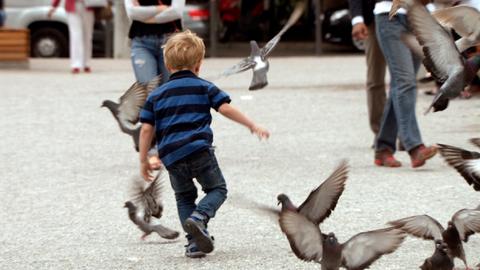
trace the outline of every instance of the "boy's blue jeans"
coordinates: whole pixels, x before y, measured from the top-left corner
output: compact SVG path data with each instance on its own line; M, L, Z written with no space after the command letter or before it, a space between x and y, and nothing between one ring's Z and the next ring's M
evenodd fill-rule
M166 36L157 36L153 35L149 36L136 37L132 39L131 48L131 59L136 79L141 83L145 83L149 81L159 74L162 74L162 82L168 81L169 73L165 66L163 56L163 51L162 47L166 40Z
M390 21L387 13L375 15L377 39L387 62L391 78L390 85L389 97L385 105L380 130L376 139L376 150L381 150L388 149L395 152L396 148L396 138L398 137L408 151L423 143L422 140L416 117L415 109L417 92L416 81L416 74L420 64L420 61L401 40L401 34L409 31L406 15L398 14Z
M227 190L225 180L219 167L215 156L213 148L210 148L191 155L186 158L174 163L167 168L170 178L171 185L175 193L178 212L182 226L187 218L191 215L194 210L206 216L207 220L214 217L216 212L226 199L227 195ZM206 195L196 204L195 202L197 198L197 189L194 184L193 179L194 177L201 186Z

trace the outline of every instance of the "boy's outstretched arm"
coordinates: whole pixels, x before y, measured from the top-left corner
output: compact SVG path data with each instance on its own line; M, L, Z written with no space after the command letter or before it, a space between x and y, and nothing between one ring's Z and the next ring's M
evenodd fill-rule
M228 118L249 128L251 132L255 134L261 139L263 138L268 139L270 135L269 131L253 122L252 120L245 115L240 111L228 103L225 103L220 106L218 111L223 115Z
M154 133L154 126L147 123L143 123L141 127L139 143L139 147L140 163L141 176L147 181L153 180L152 171L148 159L148 153Z

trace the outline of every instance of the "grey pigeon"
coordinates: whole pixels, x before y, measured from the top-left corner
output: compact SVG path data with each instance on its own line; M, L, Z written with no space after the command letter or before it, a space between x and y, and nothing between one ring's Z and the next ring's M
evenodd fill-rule
M161 218L164 208L162 202L162 185L160 177L161 173L160 171L151 183L144 190L144 185L145 181L139 176L134 177L130 192L131 200L125 203L125 205L128 209L129 217L132 221L135 224L144 232L143 239L152 232L157 232L162 238L172 239L178 237L179 233L158 224L151 224L152 217Z
M454 269L454 264L453 259L449 257L448 252L448 246L441 240L436 240L435 243L435 250L433 255L425 260L423 264L420 267L421 270L450 270Z
M475 191L480 191L480 153L472 151L467 150L453 146L442 144L437 144L439 149L440 153L448 164L456 169L463 177L467 183L473 187ZM478 138L474 139L470 141L480 147L479 140Z
M403 241L406 235L403 231L393 228L389 228L360 233L353 236L346 243L339 243L334 233L322 234L318 226L304 216L297 212L291 211L282 211L280 215L280 224L283 231L287 236L296 255L301 259L307 261L314 260L322 265L322 270L336 270L342 268L353 270L359 270L368 268L371 264L385 254L391 253L397 249Z
M348 164L346 160L342 160L331 175L320 185L310 193L306 200L297 208L293 204L287 195L281 194L277 196L278 201L282 206L282 211L288 210L298 212L317 225L327 218L335 208L339 198L345 189L345 184L348 177Z
M335 208L339 198L343 192L348 175L348 164L344 159L337 167L334 171L322 184L312 191L305 201L297 208L293 204L287 195L283 194L278 195L279 204L282 204L282 209L280 215L280 225L283 231L286 235L292 250L297 257L303 260L310 261L318 261L322 258L321 243L321 236L319 224L328 217ZM293 228L286 223L282 224L282 220L286 219L281 217L290 212L298 214L301 218L294 218L295 222L299 221L300 226ZM309 237L312 236L309 240L303 237Z
M103 100L101 107L105 107L109 109L117 122L122 132L132 136L134 143L135 150L139 152L139 139L141 126L139 122L139 116L141 109L145 103L149 93L153 91L158 86L162 79L161 75L158 75L146 84L139 83L137 80L119 99L119 103L109 100ZM154 145L155 140L152 140L152 148Z
M441 240L448 246L448 255L452 258L460 258L468 269L467 261L463 247L462 241L467 242L470 235L480 232L480 210L478 209L463 209L456 212L448 223L448 225L446 229L435 219L427 215L423 215L413 216L389 222L389 224L410 234L417 237L429 240Z
M432 14L441 24L447 27L452 28L456 31L455 32L462 36L462 38L458 39L455 43L459 51L463 52L470 47L480 44L480 12L476 8L468 6L462 5L451 7L434 11Z
M137 205L141 205L144 211L144 219L146 222L150 222L152 216L157 218L161 218L163 210L162 197L162 192L163 186L161 180L160 181L161 172L158 172L153 181L149 185L145 190L144 185L145 181L139 177L134 177L130 192L131 200L137 204Z
M287 22L277 35L272 38L261 50L255 40L250 41L251 51L250 56L241 60L240 62L224 71L220 76L227 76L243 72L249 69L253 69L253 75L249 90L256 90L264 88L268 84L267 77L267 73L269 69L269 63L267 57L270 53L273 50L280 40L282 35L299 19L305 9L307 1L303 0L296 4L295 8Z
M159 224L154 224L154 225L144 221L143 217L138 214L138 209L131 201L127 201L123 207L128 208L128 214L131 221L138 226L139 229L145 233L140 237L143 241L150 233L154 232L158 233L162 238L170 239L174 239L179 236L179 232L170 229Z
M443 111L448 105L449 99L459 96L467 84L469 84L480 67L480 58L474 57L466 62L458 50L449 32L442 27L421 3L417 0L394 0L392 6L390 13L390 17L394 16L399 8L403 7L407 9L407 18L415 36L422 47L424 56L423 63L427 69L437 81L442 84L431 104L426 111L427 114L432 107L436 111Z

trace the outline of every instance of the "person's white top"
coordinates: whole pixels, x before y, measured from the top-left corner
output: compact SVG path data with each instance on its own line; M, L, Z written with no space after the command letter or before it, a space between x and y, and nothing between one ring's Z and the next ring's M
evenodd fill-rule
M174 21L182 18L183 12L185 8L185 0L173 0L170 6L162 12L158 13L157 6L140 6L136 0L124 0L125 7L127 15L131 20L146 22L153 17L156 24L157 23L164 23Z
M388 1L382 1L375 4L374 13L376 15L384 13L389 13L392 5L392 2ZM363 16L356 16L351 20L352 26L358 23L362 23L365 21L364 20ZM435 11L435 6L431 3L430 3L426 5L426 8L431 12ZM400 8L397 13L402 14L406 14L406 10L402 8ZM472 1L479 1L480 3L480 0L469 0Z

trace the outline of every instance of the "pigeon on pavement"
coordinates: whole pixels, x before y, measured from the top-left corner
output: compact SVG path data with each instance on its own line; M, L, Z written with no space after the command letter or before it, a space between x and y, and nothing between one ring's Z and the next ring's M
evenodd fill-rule
M131 201L127 201L123 207L128 208L128 214L131 221L138 226L138 228L144 232L144 233L141 237L142 240L145 240L146 236L154 232L158 233L162 238L170 239L174 239L179 236L179 232L170 229L159 224L151 224L144 221L143 217L138 213L138 209Z
M442 226L437 220L427 215L423 215L413 216L389 222L389 224L414 236L428 240L441 240L448 246L448 255L452 258L460 258L468 269L467 261L463 247L462 241L467 242L470 235L480 232L480 209L463 209L456 212L448 223L446 230Z
M144 105L149 93L153 91L159 84L163 80L160 74L146 84L139 83L137 80L119 99L119 103L109 100L104 100L101 106L109 109L117 122L122 132L132 136L134 143L135 150L139 152L139 139L141 126L139 122L139 117L140 111L143 106ZM155 140L152 141L153 148Z
M268 83L267 78L267 74L269 67L269 63L267 58L271 51L273 50L280 40L282 35L299 19L306 7L307 1L303 0L297 3L289 19L285 25L276 36L273 37L261 50L255 40L250 41L251 51L250 56L241 60L240 62L221 73L219 77L227 76L243 72L249 69L253 69L253 75L249 90L256 90L264 88Z
M480 67L480 57L474 56L466 62L458 50L449 32L442 27L421 3L417 0L394 0L392 6L390 13L390 17L394 16L399 8L403 7L407 9L407 18L415 36L422 47L424 56L423 63L427 70L431 72L436 81L442 84L438 92L435 96L431 104L428 108L425 113L427 113L433 108L435 112L443 110L447 108L449 100L458 96L471 81Z
M340 267L351 270L359 270L368 268L371 264L385 254L391 253L397 249L403 241L406 233L394 227L360 233L353 236L347 242L340 244L333 232L326 235L321 232L318 226L301 214L296 211L281 211L280 218L280 223L282 230L287 236L291 244L292 249L298 258L307 261L312 260L321 264L323 269L330 270L335 270L340 269Z
M162 238L173 239L178 237L179 233L163 226L159 224L151 224L152 217L161 218L163 210L162 197L162 185L160 177L161 173L160 171L146 189L144 189L144 185L145 181L139 176L133 178L133 182L130 191L131 195L131 199L125 203L125 207L128 208L129 217L133 223L137 225L144 233L142 240L148 235L153 232L157 232Z
M434 11L432 14L441 24L447 27L452 28L456 31L455 32L462 36L462 38L458 39L455 43L459 51L462 52L469 48L480 44L480 12L476 8L468 6L462 5L451 7Z
M435 250L433 255L425 260L424 263L420 267L421 270L453 270L454 268L454 264L453 259L449 257L448 252L448 246L441 240L436 240L435 243Z
M473 186L474 190L480 191L480 153L466 150L453 146L442 144L437 144L441 155L442 155L448 164L453 167L461 174L468 184ZM476 139L471 139L471 142L479 147L480 147L479 138L474 138Z

